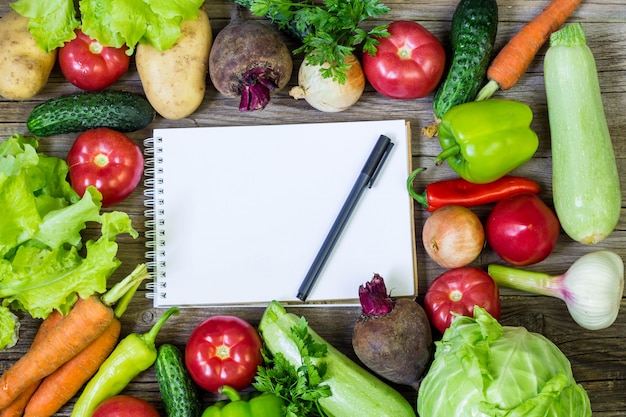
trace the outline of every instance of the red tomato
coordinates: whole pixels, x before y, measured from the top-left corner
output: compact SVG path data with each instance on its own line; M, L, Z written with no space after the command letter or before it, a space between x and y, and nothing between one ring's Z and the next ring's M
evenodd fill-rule
M102 206L104 207L116 204L125 199L137 186L143 173L144 161L140 148L126 134L107 128L98 128L83 132L78 136L68 154L67 160L69 167L70 182L75 191L82 196L88 186L93 186L99 190L102 195Z
M160 417L160 414L154 406L148 402L142 399L127 395L116 395L105 400L98 406L92 415L92 417Z
M425 310L432 324L442 333L448 328L455 317L454 313L463 316L473 316L474 305L478 305L488 311L494 318L499 319L500 313L499 291L497 285L487 272L475 267L462 267L448 270L437 277L428 288L424 298Z
M391 36L384 38L379 38L380 43L374 57L367 53L363 53L363 69L367 79L378 92L388 97L396 99L412 99L424 97L433 91L439 82L443 74L446 60L446 54L438 38L418 23L410 21L395 21L389 25L388 30Z
M520 194L500 201L493 208L487 220L485 228L487 240L492 249L504 260L516 266L530 265L542 261L550 255L556 245L560 232L560 223L554 211L550 208L538 197L532 194Z
M201 387L210 392L217 393L221 386L227 385L237 390L241 390L249 386L252 382L259 366L263 361L261 352L262 341L256 329L243 319L232 316L214 316L207 319L196 327L192 332L186 346L185 355L186 366L193 380Z
M103 89L111 85L128 70L130 58L126 53L127 47L117 48L103 46L97 41L84 34L81 30L77 29L75 38L59 49L58 56L60 69L68 81L74 85L84 90L94 91Z

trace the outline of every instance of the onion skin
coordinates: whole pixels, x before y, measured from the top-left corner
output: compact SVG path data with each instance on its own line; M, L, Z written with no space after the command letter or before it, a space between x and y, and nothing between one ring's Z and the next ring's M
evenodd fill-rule
M361 65L357 58L353 55L346 56L346 63L350 64L350 68L347 72L347 80L345 84L341 84L331 78L324 78L320 71L321 66L315 65L310 65L305 58L299 69L298 80L299 85L292 88L289 93L294 99L304 99L313 107L318 110L325 112L341 112L351 107L359 100L363 93L365 86L365 76ZM325 68L329 64L324 64Z
M485 243L485 231L479 218L470 209L455 205L448 205L435 210L425 221L422 232L422 240L425 249L430 258L442 267L451 269L466 266L475 260L481 252Z
M431 358L432 346L432 332L425 310L414 300L404 298L393 300L388 296L381 277L376 274L371 282L380 281L375 286L379 288L382 283L382 291L372 291L369 296L376 301L364 305L384 306L383 311L388 311L380 315L363 313L357 320L353 329L352 342L353 348L360 361L372 371L391 382L410 386L417 390L423 374ZM360 298L362 302L368 295L362 294L363 285L360 290ZM393 307L389 312L388 305Z

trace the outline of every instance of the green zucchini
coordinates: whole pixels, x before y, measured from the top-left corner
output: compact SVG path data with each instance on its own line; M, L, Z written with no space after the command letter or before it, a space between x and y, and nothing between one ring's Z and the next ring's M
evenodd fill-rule
M321 361L326 364L326 371L319 385L329 385L332 395L318 399L319 405L327 415L335 417L415 417L415 410L407 400L397 391L367 371L328 343L308 326L308 332L316 343L326 344L327 348L327 354L321 358L311 358L316 365ZM265 311L259 324L259 328L265 347L274 355L281 353L289 363L296 368L302 366L302 360L296 342L292 336L291 329L300 323L301 318L292 313L288 313L278 301L271 301Z
M615 228L619 220L621 209L621 191L613 146L605 115L594 56L587 45L584 31L581 23L573 23L565 26L550 36L550 44L544 59L544 75L551 140L553 200L557 216L565 233L574 240L586 244L594 244L606 238Z
M498 19L498 8L496 0L460 0L453 16L450 37L452 52L452 61L446 77L435 93L433 100L433 108L436 119L440 120L449 109L459 104L474 100L480 88L483 84L494 46L497 31Z
M200 417L203 411L200 400L198 389L192 380L185 366L182 353L176 346L169 344L162 344L158 350L157 358L155 362L155 372L164 407L167 417Z
M74 132L79 132L100 127L107 127L122 132L131 132L145 127L156 117L156 112L144 97L132 92L112 90L75 93L51 99L36 106L30 114L27 120L27 127L32 134L43 137Z

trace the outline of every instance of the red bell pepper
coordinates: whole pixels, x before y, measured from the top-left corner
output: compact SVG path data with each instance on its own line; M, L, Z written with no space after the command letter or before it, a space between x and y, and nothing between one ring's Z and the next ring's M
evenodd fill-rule
M514 195L524 193L539 194L541 190L540 186L534 181L528 178L515 176L505 176L493 182L481 184L472 183L462 178L444 180L429 184L423 193L417 193L413 187L414 178L426 168L418 168L411 173L407 180L407 187L410 195L427 210L431 212L446 205L456 205L470 207L492 203Z

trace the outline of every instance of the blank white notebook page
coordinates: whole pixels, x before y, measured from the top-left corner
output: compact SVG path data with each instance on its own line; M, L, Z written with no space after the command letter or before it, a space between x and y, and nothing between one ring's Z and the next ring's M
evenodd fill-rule
M341 208L376 141L382 133L395 144L371 188L366 189L312 290L306 302L353 302L358 299L358 288L377 273L384 277L392 296L408 296L417 294L412 202L406 188L406 181L410 168L410 143L405 120L390 121L325 123L261 126L179 128L158 129L154 130L154 196L155 204L154 221L157 238L154 263L156 281L154 299L155 306L261 304L273 300L296 302L297 291Z

